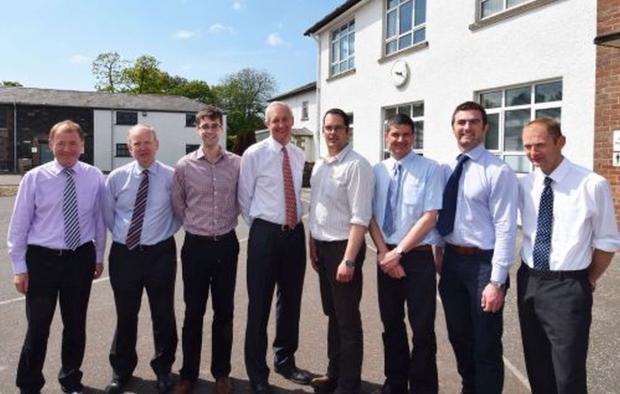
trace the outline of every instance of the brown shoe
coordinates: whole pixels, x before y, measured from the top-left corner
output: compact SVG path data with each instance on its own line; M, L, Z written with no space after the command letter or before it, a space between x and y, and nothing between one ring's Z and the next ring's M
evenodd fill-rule
M337 387L337 380L334 379L326 375L321 376L311 379L310 386L314 389L316 393L331 393L335 391Z
M230 394L233 392L232 388L232 384L231 380L227 377L221 377L216 379L215 386L215 394Z
M186 379L182 379L174 386L173 393L174 394L188 394L192 392L194 386L194 382L191 381Z

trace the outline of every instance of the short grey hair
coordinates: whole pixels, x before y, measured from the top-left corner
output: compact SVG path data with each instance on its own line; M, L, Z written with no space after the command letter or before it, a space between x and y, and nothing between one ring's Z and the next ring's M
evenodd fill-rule
M287 103L280 101L273 101L266 107L265 112L265 122L269 122L269 114L270 110L278 106L280 106L286 108L291 118L293 118L293 114L291 109Z
M130 139L131 133L137 130L141 129L145 129L149 130L154 138L154 140L158 140L157 135L155 130L152 126L145 124L139 123L129 128L129 129L127 133L127 141L130 142Z

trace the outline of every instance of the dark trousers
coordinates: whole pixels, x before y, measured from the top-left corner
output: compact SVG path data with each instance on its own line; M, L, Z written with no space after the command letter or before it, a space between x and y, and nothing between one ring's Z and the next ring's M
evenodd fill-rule
M347 240L330 242L317 241L317 251L321 297L323 310L328 319L328 366L327 375L338 381L338 393L356 393L360 392L361 376L361 370L363 355L363 333L359 306L362 295L363 280L362 267L366 250L365 243L361 247L355 262L356 266L352 280L346 283L338 282L336 276L338 267L343 260L347 244Z
M380 313L384 328L383 338L384 350L384 364L386 383L397 393L406 393L409 381L410 393L438 393L438 377L436 361L437 346L434 327L436 308L436 277L432 251L412 251L401 257L401 264L406 274L403 279L393 279L378 268L378 294ZM407 307L407 317L413 333L411 354L409 348L404 320L404 307L405 303Z
M293 230L283 230L282 226L256 218L251 225L248 246L247 275L248 306L245 342L245 360L246 370L251 382L266 382L270 371L266 364L267 334L267 327L274 291L277 284L276 318L276 333L273 345L275 355L274 362L277 369L295 364L295 353L298 347L299 337L299 324L301 301L306 265L305 235L303 226L300 222Z
M117 324L109 356L114 378L126 379L131 376L137 364L136 343L137 335L138 315L142 300L143 289L146 289L151 314L155 353L150 364L156 375L164 375L170 372L173 363L178 342L174 309L174 295L176 271L176 247L174 239L171 237L155 245L149 246L139 246L130 251L124 244L114 242L111 247L109 258L109 272L111 285L113 290L117 316Z
M592 293L587 270L575 271L538 272L531 269L524 262L519 269L517 278L518 308L527 373L533 394L550 394L587 393L586 362L591 321Z
M80 367L83 359L86 339L86 323L87 309L95 265L96 256L93 243L89 242L72 251L64 251L60 252L29 244L26 254L26 262L28 270L29 286L25 303L28 326L18 365L16 384L21 390L37 392L42 388L45 382L42 372L43 364L45 359L50 326L58 300L63 323L61 359L61 368L57 377L64 391L80 390L82 374Z
M235 232L231 232L216 240L187 233L181 253L183 272L185 312L182 335L183 359L183 365L180 374L183 379L196 381L199 375L202 347L203 323L209 291L211 291L213 312L211 354L211 373L216 378L228 376L231 369L231 351L233 339L234 294L235 290L239 245Z
M492 251L486 251L470 256L457 255L451 248L446 248L443 261L439 289L445 313L449 339L455 353L458 371L461 376L464 393L502 393L504 378L504 368L502 354L503 308L495 313L484 312L481 307L481 293L490 281Z

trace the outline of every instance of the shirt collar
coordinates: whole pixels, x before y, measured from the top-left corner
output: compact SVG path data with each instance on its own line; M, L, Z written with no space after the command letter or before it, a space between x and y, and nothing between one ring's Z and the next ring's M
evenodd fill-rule
M338 162L338 163L342 162L347 155L352 149L352 148L351 144L347 143L345 146L336 156L329 158L326 157L325 160L326 162L332 164L330 163Z
M204 153L203 147L202 145L197 149L196 154L196 159L201 160L209 161ZM217 158L214 163L216 163L223 159L226 155L227 154L226 150L221 147L221 145L218 145L219 151L219 155Z
M266 139L268 145L271 150L280 152L283 147L288 147L286 146L290 145L290 140L286 145L282 145L271 136Z
M535 171L537 178L542 179L548 176L556 183L560 183L568 174L570 170L570 162L564 156L560 163L552 173L548 175L543 173L540 167L536 167Z
M485 149L483 143L481 143L474 148L466 152L461 153L467 156L471 159L475 161L477 161L481 156L484 153Z
M56 160L58 159L54 159L53 162L53 167L52 167L54 174L58 175L59 174L63 172L65 168ZM79 166L79 161L75 161L77 162L71 167L70 168L77 174L80 167Z
M157 174L159 168L159 164L157 160L153 162L153 163L149 168L148 166L149 173L154 175ZM134 164L133 173L136 175L141 175L145 168L142 168L138 162L134 160Z

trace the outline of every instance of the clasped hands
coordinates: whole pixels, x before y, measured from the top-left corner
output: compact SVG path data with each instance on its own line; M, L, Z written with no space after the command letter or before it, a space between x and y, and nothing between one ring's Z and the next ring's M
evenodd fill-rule
M384 273L390 277L395 279L399 279L404 278L406 274L400 262L401 256L395 249L390 251L378 252L377 257L377 263L380 268Z

